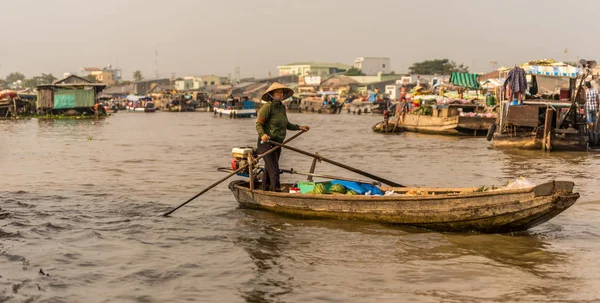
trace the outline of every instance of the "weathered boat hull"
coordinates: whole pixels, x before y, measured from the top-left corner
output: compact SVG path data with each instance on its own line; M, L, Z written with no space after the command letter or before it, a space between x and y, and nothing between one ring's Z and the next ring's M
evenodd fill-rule
M306 113L312 113L333 114L337 114L341 112L341 108L338 104L334 105L330 104L326 104L324 105L322 101L308 100L302 100L299 107L301 112Z
M214 110L214 115L220 115L233 116L239 118L247 118L256 117L257 115L257 110L255 109L224 109L218 108Z
M543 146L543 139L539 138L535 134L530 135L512 136L504 134L495 133L493 137L493 146L497 148L511 148L527 150L542 150ZM585 151L588 147L588 142L586 137L564 137L554 136L551 141L551 150L558 151Z
M355 101L344 105L343 108L347 113L358 114L383 114L385 104L369 102L367 101Z
M315 218L362 220L424 228L444 232L467 232L502 233L522 231L538 225L547 221L574 204L579 197L578 193L572 193L573 182L554 181L526 189L495 191L454 195L447 194L423 196L364 196L293 194L250 190L246 181L232 181L229 187L241 207L267 210L290 215Z
M407 131L432 134L460 136L486 136L488 127L495 122L495 118L458 116L452 117L435 117L424 115L419 115L409 114L404 116L404 121L400 123L395 128L396 121L390 121L386 127L382 121L372 127L373 131L378 132L398 132Z
M340 113L340 109L339 108L331 107L326 107L324 106L319 108L311 107L299 108L299 112L306 113L310 113L329 114L336 114Z

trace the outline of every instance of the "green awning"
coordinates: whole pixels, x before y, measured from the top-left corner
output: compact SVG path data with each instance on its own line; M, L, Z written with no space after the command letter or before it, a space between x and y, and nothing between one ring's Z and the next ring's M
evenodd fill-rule
M480 86L477 80L478 75L477 74L465 73L452 73L450 82L454 85L467 88L470 89L478 89L481 87Z

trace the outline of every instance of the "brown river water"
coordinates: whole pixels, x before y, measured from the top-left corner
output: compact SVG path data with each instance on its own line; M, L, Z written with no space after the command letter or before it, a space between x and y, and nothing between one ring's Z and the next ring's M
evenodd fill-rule
M448 234L355 221L304 220L261 211L239 209L225 182L167 218L159 216L225 175L215 168L230 166L231 148L255 144L254 120L216 118L208 113L118 113L104 121L0 121L0 207L10 215L0 216L0 301L13 302L592 302L600 302L600 197L600 153L550 153L494 150L486 139L454 138L416 134L383 135L371 132L371 126L382 118L377 116L290 114L290 121L311 126L311 130L289 144L409 185L436 186L462 186L501 185L522 175L536 183L552 179L573 180L581 197L577 203L556 218L527 232L510 235ZM287 150L282 153L281 166L307 172L312 160ZM357 177L329 164L318 163L316 172ZM283 180L295 181L301 177L284 175Z

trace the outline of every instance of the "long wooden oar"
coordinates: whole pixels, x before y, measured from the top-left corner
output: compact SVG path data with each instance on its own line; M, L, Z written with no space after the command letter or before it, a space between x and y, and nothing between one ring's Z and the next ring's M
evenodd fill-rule
M180 205L168 212L162 215L164 216L168 216L180 208L184 206L198 197L226 180L232 176L242 171L250 165L247 164L243 166L232 172L227 176L214 183L202 191ZM266 156L270 154L286 144L299 136L306 131L301 131L282 143L278 143L275 147L262 154L255 159L257 161ZM273 141L268 141L271 142Z
M296 152L302 154L315 158L319 159L328 163L335 165L353 172L383 183L387 184L394 187L405 187L405 186L389 180L373 175L369 173L349 166L332 160L326 158L320 155L315 154L308 152L276 142L269 141L271 144L279 146Z
M380 182L372 181L368 181L350 178L336 176L328 175L317 174L304 172L300 172L293 169L280 169L280 172L283 173L295 174L315 177L333 180L339 180L355 182L362 183L366 184L379 185L382 183ZM216 170L223 172L229 173L233 172L233 170L229 168L219 168ZM263 166L257 166L257 168L265 169L264 168Z
M312 173L302 172L295 171L294 169L280 169L281 172L285 173L302 175L315 177L333 180L339 180L355 182L367 184L378 185L382 184L380 182L368 181L360 180L351 178L341 177L329 175L316 174Z

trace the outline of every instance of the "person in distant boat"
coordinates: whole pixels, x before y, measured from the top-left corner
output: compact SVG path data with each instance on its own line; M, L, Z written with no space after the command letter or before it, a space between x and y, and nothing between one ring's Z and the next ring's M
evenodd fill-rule
M385 109L383 112L384 122L385 128L387 131L388 127L390 114L388 109Z
M459 87L457 90L458 94L458 99L459 99L463 100L464 98L464 89L463 87Z
M260 108L257 116L256 129L258 136L258 153L262 154L275 147L275 145L266 143L269 140L282 143L286 136L286 130L297 130L308 131L309 127L290 123L287 117L286 109L282 101L288 99L294 94L293 90L280 83L274 82L265 92L262 96L261 100L268 102ZM281 191L279 161L281 150L280 148L274 152L264 157L265 167L262 178L262 190L271 191Z
M400 93L401 99L406 97L406 92L407 90L405 85L403 84L401 87L401 91Z
M599 94L597 90L592 87L590 81L585 83L586 88L585 97L586 95L585 111L589 129L594 130L595 128L596 121L598 110L598 104Z
M404 122L404 118L407 112L408 114L409 110L409 105L405 97L402 97L400 101L397 105L397 110L396 114L397 120L398 118L400 122Z

